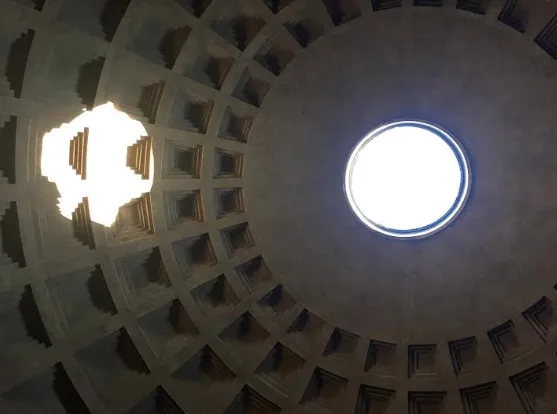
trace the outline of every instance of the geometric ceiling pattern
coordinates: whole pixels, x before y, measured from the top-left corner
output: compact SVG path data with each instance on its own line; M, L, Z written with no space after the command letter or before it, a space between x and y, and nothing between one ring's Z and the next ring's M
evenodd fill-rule
M198 413L255 414L315 412L409 414L550 413L557 405L557 384L555 288L517 316L477 336L445 339L436 343L391 343L384 338L363 336L327 322L275 277L250 229L249 205L244 203L244 161L249 162L250 133L265 99L287 65L315 41L352 20L402 7L446 8L456 13L472 13L523 34L554 59L557 55L557 3L520 0L158 0L1 0L0 31L0 240L0 411L7 413ZM154 151L155 177L152 191L121 207L116 221L110 229L91 222L85 198L69 221L58 213L56 187L40 174L40 153L43 134L81 112L109 101L145 124Z

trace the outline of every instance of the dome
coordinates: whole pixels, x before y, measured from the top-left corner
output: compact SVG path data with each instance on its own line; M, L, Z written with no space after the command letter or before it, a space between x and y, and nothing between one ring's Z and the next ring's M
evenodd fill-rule
M557 359L557 200L554 189L557 183L557 1L518 0L4 0L0 2L0 310L0 412L11 414L49 413L298 414L532 414L557 412ZM457 177L454 194L442 212L428 222L427 237L393 237L364 221L352 208L345 179L353 150L385 125L411 121L439 134L456 163L446 177L436 169L431 179ZM127 171L152 181L152 188L121 206L113 224L95 222L85 189L71 214L60 214L61 191L41 168L43 155L56 156L43 148L45 134L108 102L143 125L146 135L126 143ZM85 181L89 128L82 128L59 155L65 169ZM406 212L419 208L413 201L405 201ZM106 162L114 157L106 140ZM431 166L431 157L412 167Z

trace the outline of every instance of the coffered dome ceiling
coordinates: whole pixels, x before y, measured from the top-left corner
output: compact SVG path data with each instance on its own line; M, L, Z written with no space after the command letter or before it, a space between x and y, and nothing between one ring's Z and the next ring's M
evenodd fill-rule
M557 313L557 255L557 140L557 2L541 0L0 0L0 211L0 413L196 413L513 414L554 413L557 409ZM439 124L457 137L468 153L473 175L472 191L464 210L448 227L427 239L405 241L386 238L365 227L351 211L343 190L345 164L354 146L375 127L405 117ZM148 135L129 151L153 147L155 172L152 191L122 207L114 225L107 228L91 221L85 200L68 221L57 209L57 189L40 171L42 135L78 114L109 101L144 124Z

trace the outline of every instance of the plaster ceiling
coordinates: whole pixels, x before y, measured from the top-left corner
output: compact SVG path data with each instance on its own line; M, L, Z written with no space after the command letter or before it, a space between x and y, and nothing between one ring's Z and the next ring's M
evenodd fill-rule
M199 0L0 0L0 207L0 412L5 413L289 413L422 414L553 413L557 408L556 288L555 153L557 64L557 3L539 0ZM344 167L351 150L364 135L382 123L402 118L416 118L437 123L455 135L468 151L474 178L471 196L457 220L432 238L410 241L390 240L367 229L351 212L343 191ZM45 132L75 117L84 107L91 108L109 101L145 124L154 153L155 175L152 191L121 208L117 222L110 229L91 222L85 201L69 221L56 210L57 190L40 172L41 139Z

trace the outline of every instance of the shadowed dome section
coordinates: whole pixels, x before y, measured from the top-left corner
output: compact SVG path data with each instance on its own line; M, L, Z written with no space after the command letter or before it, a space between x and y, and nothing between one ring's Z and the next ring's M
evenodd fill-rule
M0 0L0 412L10 414L162 414L311 414L544 414L557 412L557 345L557 255L556 147L557 67L557 1L531 0ZM352 212L343 189L347 161L354 147L373 127L409 116L443 125L466 148L476 180L458 219L432 237L402 241L371 232ZM64 218L56 205L61 194L40 168L44 135L81 113L109 102L143 125L145 136L129 145L122 163L138 178L152 177L152 188L120 207L110 228L93 222L85 198ZM83 127L72 136L62 163L80 183L91 178L87 156L91 137ZM152 164L143 162L152 147Z

